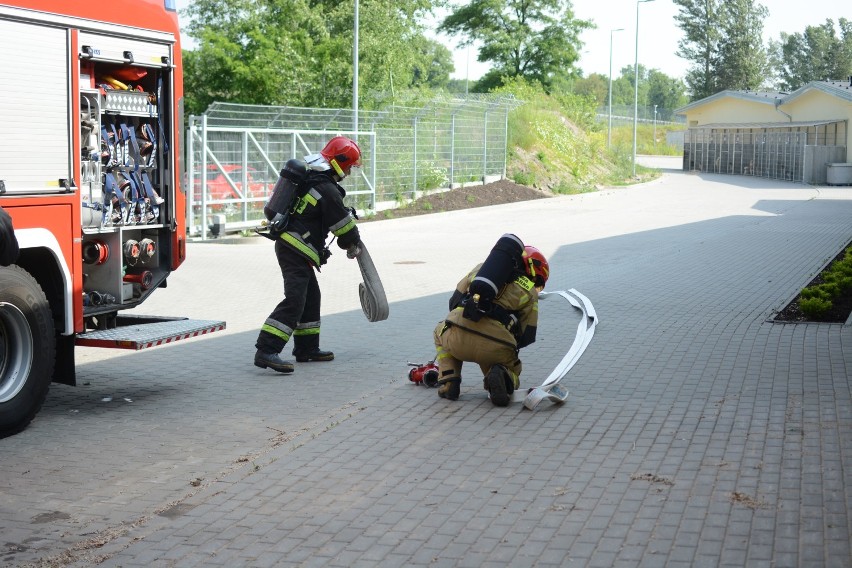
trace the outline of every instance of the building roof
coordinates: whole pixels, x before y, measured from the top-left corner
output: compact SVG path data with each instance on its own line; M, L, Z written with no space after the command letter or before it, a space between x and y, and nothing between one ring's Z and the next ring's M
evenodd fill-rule
M692 129L764 129L787 128L795 128L819 126L841 122L842 120L837 119L835 120L823 120L807 121L785 122L761 122L739 123L712 123L690 127Z
M765 91L743 91L729 90L721 91L703 99L697 100L675 110L675 114L684 115L690 110L724 98L733 98L753 102L769 104L780 106L788 103L812 90L817 90L844 100L852 102L852 79L841 81L837 80L819 81L813 81L790 93Z

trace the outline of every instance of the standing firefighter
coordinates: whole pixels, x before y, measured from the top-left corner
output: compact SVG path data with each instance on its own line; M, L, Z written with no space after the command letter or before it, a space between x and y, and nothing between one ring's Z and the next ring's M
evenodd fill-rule
M344 206L345 189L337 183L351 173L351 168L361 165L361 150L354 141L339 135L331 139L319 154L305 157L305 162L291 160L284 169L265 212L270 220L270 233L275 240L275 251L284 282L284 298L275 308L262 326L256 342L254 365L283 373L293 373L294 363L278 356L292 336L294 340L293 354L298 362L331 361L335 354L319 348L321 293L314 270L326 263L331 253L325 245L329 232L335 236L339 247L347 250L347 257L354 258L358 255L359 232L355 223L354 212ZM289 195L283 205L280 196L284 194ZM291 192L279 191L279 185Z
M515 235L505 234L498 240L485 262L477 266L460 281L449 302L450 313L436 328L434 334L439 372L439 397L457 401L460 395L461 369L464 361L478 363L484 375L484 386L495 406L508 406L513 391L518 388L522 364L518 356L519 350L535 341L538 313L538 294L544 287L549 275L549 263L538 249L523 244Z

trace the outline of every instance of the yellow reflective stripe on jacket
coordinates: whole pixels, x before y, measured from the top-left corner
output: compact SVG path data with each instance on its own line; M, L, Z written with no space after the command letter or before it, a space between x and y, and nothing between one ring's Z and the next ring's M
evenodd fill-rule
M355 220L350 216L348 216L339 223L333 226L329 227L331 231L335 236L339 237L353 229L356 225Z
M320 266L320 259L318 254L314 249L292 233L286 232L281 234L280 238L293 247L299 252L311 260L315 265Z
M299 202L295 209L295 213L299 214L303 213L305 209L308 205L316 206L321 196L315 189L311 189L310 191L300 198Z
M534 282L530 279L523 275L518 277L515 281L515 283L522 287L524 290L529 291L534 287Z

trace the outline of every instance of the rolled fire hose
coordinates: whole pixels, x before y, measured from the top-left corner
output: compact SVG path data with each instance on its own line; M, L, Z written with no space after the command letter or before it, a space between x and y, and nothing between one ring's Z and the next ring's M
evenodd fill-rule
M370 322L382 321L388 318L389 312L389 307L384 289L375 266L363 242L359 242L360 253L356 256L363 281L359 286L359 297L364 314Z
M541 385L527 390L522 389L513 393L513 401L523 401L524 407L530 410L534 410L542 400L547 399L557 404L565 402L569 393L568 389L558 383L564 378L583 353L593 337L598 320L594 307L586 297L573 288L567 291L541 292L538 297L543 300L552 295L557 295L567 300L573 306L581 311L583 316L577 328L574 340L567 353Z

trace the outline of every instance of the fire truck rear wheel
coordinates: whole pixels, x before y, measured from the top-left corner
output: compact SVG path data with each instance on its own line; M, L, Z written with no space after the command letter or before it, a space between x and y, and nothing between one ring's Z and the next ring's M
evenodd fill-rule
M14 434L24 429L40 409L46 397L52 377L56 350L55 334L49 304L41 286L24 270L14 265L0 269L0 438Z

